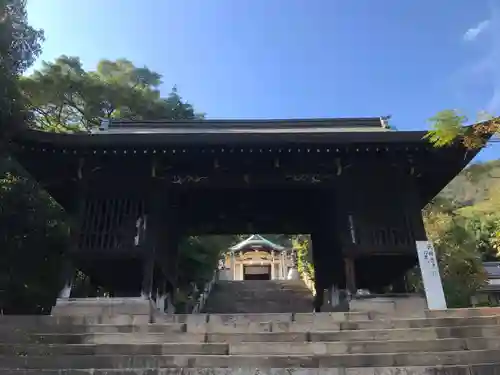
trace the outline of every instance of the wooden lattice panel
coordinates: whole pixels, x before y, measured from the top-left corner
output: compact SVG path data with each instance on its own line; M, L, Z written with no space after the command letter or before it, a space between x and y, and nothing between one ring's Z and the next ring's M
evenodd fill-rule
M79 246L80 251L104 252L125 251L132 249L137 246L136 237L138 233L137 224L137 220L144 216L144 202L141 198L121 197L113 197L109 198L97 197L90 197L85 201Z

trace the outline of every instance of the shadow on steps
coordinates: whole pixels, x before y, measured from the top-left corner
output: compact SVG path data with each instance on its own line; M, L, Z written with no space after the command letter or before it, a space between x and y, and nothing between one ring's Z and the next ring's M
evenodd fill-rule
M203 310L204 313L226 314L243 313L284 313L289 312L293 313L308 312L312 311L312 295L310 291L302 281L290 280L274 280L270 281L251 280L247 281L218 281L213 289Z

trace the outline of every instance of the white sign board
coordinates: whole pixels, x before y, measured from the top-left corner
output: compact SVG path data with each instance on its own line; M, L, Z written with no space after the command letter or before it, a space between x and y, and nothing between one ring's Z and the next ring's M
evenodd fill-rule
M428 309L433 310L446 309L447 307L437 261L435 251L431 242L427 241L416 241L416 245L419 263L427 301Z

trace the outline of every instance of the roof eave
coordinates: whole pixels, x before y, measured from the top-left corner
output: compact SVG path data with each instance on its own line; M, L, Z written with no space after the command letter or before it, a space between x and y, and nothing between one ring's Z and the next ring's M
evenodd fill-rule
M135 134L121 133L85 134L51 133L29 129L18 133L13 140L17 144L31 143L48 144L58 147L75 147L138 146L162 146L194 144L213 145L249 144L253 143L278 144L284 143L291 144L301 144L305 143L318 144L372 143L396 143L400 142L419 143L428 142L422 138L428 133L424 131L406 131L402 132L382 131L325 132L265 133L191 133L187 134L179 133L166 134L162 133L157 134L141 133Z

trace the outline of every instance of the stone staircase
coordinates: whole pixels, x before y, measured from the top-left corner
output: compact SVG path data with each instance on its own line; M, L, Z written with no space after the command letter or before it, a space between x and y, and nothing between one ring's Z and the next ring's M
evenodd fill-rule
M250 280L248 281L218 281L215 285L208 299L203 311L207 313L223 313L227 314L250 313L274 313L297 312L311 312L313 308L311 293L302 280L292 281L271 280L273 281Z
M341 313L194 314L157 316L151 325L146 315L125 315L111 309L106 314L66 317L46 316L40 317L6 316L0 317L0 375L56 375L113 375L117 374L166 375L226 375L233 374L246 375L263 374L282 375L295 373L303 375L397 375L437 374L456 375L500 375L500 308L424 312L424 316L417 318L399 318L385 314L365 312Z

